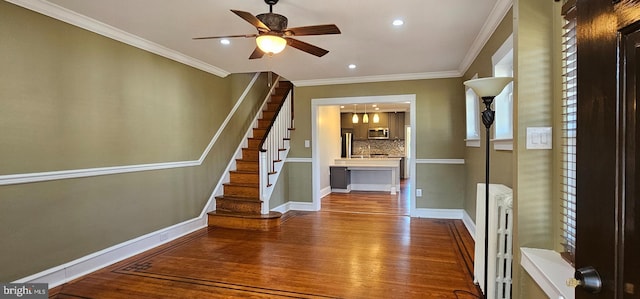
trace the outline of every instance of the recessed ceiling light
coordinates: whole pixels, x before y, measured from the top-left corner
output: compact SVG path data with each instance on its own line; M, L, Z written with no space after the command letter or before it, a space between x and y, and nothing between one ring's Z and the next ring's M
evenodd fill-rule
M221 38L220 43L224 45L228 45L230 44L230 40L226 39L222 39Z
M357 66L354 64L349 64L348 67L350 69L355 69Z
M343 105L341 105L340 108L343 109L346 107Z
M404 23L404 21L400 19L395 19L397 20L394 20L392 24L395 26L402 26Z

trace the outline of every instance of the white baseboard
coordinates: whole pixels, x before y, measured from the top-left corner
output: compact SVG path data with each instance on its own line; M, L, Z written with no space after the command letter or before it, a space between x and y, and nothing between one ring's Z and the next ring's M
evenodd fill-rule
M466 210L463 210L464 213L463 216L462 220L465 226L470 234L474 240L475 242L476 240L476 227L474 222L469 215Z
M327 186L327 187L320 190L320 198L324 197L328 195L332 192L332 190L330 186Z
M424 218L447 219L463 219L463 211L465 210L459 209L437 209L417 208L412 216L413 217Z
M199 217L171 226L110 247L75 260L43 271L21 279L14 281L14 283L47 283L49 288L53 288L123 260L171 241L207 226L207 217Z
M295 210L296 211L316 211L313 206L313 203L309 202L288 202L286 203L281 205L271 210L272 211L283 213L283 214L289 211Z

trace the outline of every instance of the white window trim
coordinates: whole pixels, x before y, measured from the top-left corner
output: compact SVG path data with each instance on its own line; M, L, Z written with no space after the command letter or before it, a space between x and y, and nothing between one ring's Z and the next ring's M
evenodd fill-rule
M494 145L494 150L498 150L511 151L513 150L513 139L511 138L507 138L509 139L491 139L491 143L492 141Z
M475 138L473 139L465 139L466 145L468 147L480 147L480 139L475 139Z
M464 140L467 147L480 147L480 123L479 98L469 87L465 87L465 133L466 139ZM476 115L474 127L475 127L476 136L470 136L467 123L469 120L469 113ZM474 105L473 111L469 111L467 107L467 100L468 102L467 95L470 90L474 97L473 101ZM477 73L470 79L475 79L479 78Z
M513 50L513 35L510 35L500 47L492 56L492 63L494 71L494 77L495 75L495 66L506 56ZM513 151L513 126L510 138L506 138L500 137L491 139L494 145L494 150L500 150ZM496 136L496 131L498 119L496 117L496 124L494 124L492 132L494 137ZM509 114L512 124L513 122L513 107ZM494 108L496 104L494 101Z

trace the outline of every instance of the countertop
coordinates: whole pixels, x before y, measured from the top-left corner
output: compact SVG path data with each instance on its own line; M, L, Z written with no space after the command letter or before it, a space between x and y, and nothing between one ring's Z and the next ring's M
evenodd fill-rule
M349 159L343 158L335 159L333 166L361 167L381 167L386 168L395 167L399 167L399 162L402 158L353 158Z

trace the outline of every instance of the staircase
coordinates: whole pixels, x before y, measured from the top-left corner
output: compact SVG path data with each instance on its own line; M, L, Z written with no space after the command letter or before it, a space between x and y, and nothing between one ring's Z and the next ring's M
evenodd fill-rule
M292 112L292 101L291 97L293 86L289 81L279 81L277 86L273 90L269 100L264 104L261 117L257 121L247 142L247 147L242 148L242 158L236 160L236 169L229 172L229 182L223 185L223 195L216 197L216 211L208 212L208 225L212 226L229 228L267 231L279 227L282 214L278 212L270 212L268 208L268 199L265 203L265 198L270 197L270 189L274 183L272 178L277 172L275 165L283 162L281 155L288 149L289 131L293 129Z

